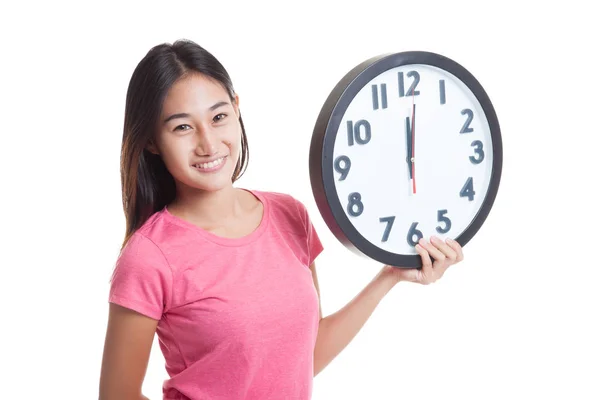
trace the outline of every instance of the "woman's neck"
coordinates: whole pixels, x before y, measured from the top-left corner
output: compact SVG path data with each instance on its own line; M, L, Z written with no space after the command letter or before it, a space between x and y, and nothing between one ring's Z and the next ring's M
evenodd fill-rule
M176 199L167 207L170 213L177 216L209 229L227 222L227 221L238 218L244 213L244 206L238 189L230 186L216 191L196 191L184 193L178 192Z

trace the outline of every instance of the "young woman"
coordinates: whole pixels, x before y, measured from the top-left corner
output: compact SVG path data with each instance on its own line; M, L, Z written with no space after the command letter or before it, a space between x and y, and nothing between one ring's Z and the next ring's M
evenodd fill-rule
M169 377L163 384L163 399L306 400L311 397L313 377L326 367L354 338L385 294L400 280L428 284L440 278L449 266L463 259L461 245L433 238L416 247L424 262L422 270L385 267L346 307L323 319L314 259L324 249L303 204L288 194L237 188L233 184L242 174L248 162L248 143L237 96L228 74L216 58L195 43L183 40L153 47L135 69L127 91L121 159L122 196L126 220L126 236L111 280L108 322L99 389L101 399L144 399L141 389L155 332L164 356Z

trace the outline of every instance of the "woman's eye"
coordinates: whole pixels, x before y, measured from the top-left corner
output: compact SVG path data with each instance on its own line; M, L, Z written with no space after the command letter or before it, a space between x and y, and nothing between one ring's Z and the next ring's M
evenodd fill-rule
M186 127L191 129L191 127L190 126L186 124L183 124L178 126L174 129L177 131L178 130L188 130L186 129L181 129L179 128Z
M213 121L218 122L223 120L227 115L223 113L216 115L213 119Z

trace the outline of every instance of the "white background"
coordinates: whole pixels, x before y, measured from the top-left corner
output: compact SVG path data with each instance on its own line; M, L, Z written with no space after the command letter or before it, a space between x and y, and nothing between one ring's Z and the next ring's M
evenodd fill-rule
M239 186L290 193L305 202L326 249L317 261L324 315L334 313L354 297L378 271L381 265L348 252L328 231L313 201L308 173L308 150L314 122L329 91L351 67L379 53L412 50L435 51L454 59L471 71L487 90L498 114L504 142L504 167L499 195L486 223L465 249L466 259L433 285L400 284L385 297L357 337L314 381L314 399L600 399L599 254L600 202L598 196L599 97L596 14L585 1L543 2L389 1L293 3L212 2L128 2L114 7L103 3L7 2L0 7L1 187L0 295L2 303L0 397L4 399L96 399L108 308L108 282L125 229L120 197L119 156L127 84L135 66L152 46L182 38L192 39L212 52L229 70L240 98L250 144L250 167ZM155 342L142 391L152 399L160 399L165 362Z

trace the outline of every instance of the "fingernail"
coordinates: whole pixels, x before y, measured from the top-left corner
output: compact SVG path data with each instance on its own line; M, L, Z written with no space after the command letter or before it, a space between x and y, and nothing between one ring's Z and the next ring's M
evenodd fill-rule
M450 238L447 238L446 241L448 243L454 243L454 240Z

